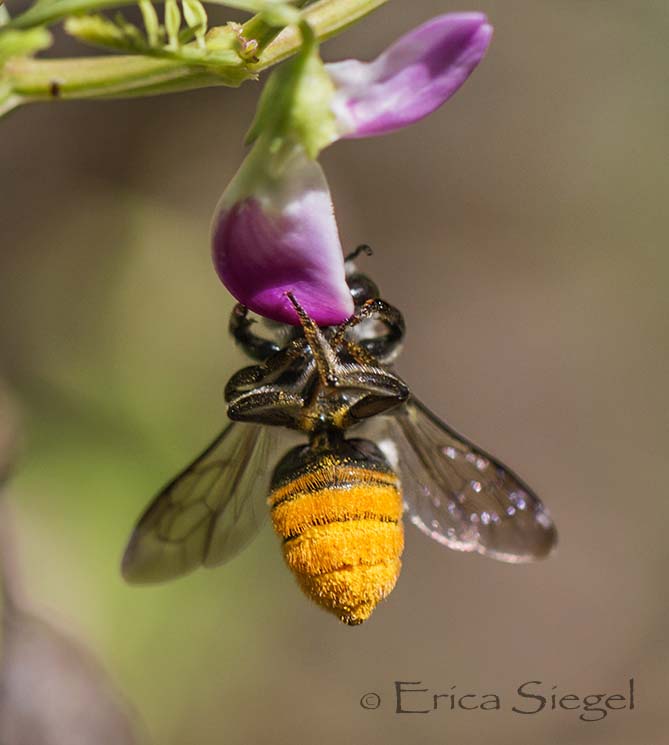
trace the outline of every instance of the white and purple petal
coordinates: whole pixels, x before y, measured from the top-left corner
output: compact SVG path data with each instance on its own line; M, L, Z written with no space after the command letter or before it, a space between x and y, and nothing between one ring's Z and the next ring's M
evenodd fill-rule
M432 19L404 35L373 61L368 63L352 60L325 65L336 87L332 106L342 138L359 138L383 134L397 130L425 117L454 95L485 55L492 36L492 29L483 13L448 13Z
M345 279L344 262L330 192L320 165L308 157L302 147L294 147L287 156L271 156L267 152L251 153L221 198L212 229L213 259L217 273L232 295L241 303L260 315L278 321L296 325L300 322L286 294L290 291L315 322L322 326L340 324L353 313L353 301Z

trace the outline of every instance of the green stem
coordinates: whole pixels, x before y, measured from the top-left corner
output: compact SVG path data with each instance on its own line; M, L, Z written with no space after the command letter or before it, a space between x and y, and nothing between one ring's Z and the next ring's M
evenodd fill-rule
M256 51L256 55L260 55L270 43L281 33L282 29L270 26L262 20L260 13L243 25L243 34L245 38L254 40L257 44ZM308 5L314 4L313 0L300 0L294 4L299 8L303 8Z
M172 60L154 59L142 56L85 57L70 59L42 59L16 58L8 61L5 67L6 80L14 94L29 100L88 98L107 98L158 94L212 86L238 84L245 76L250 77L292 55L301 47L301 37L297 27L288 27L269 43L254 64L241 62L235 76L228 76L198 65L190 65ZM388 1L386 0L321 0L305 10L303 15L320 42L339 33ZM248 39L260 28L254 17L242 27L243 36ZM224 26L211 29L208 36L215 38L216 33L229 33L228 28Z
M5 26L12 20L2 0L0 0L0 27Z
M137 0L46 0L37 0L37 2L22 13L9 20L7 25L14 29L25 29L43 25L48 25L73 15L88 13L135 4ZM298 8L308 4L314 0L298 0L295 4ZM213 4L226 5L225 0L204 0ZM258 26L264 26L263 22L256 16Z
M5 97L0 97L0 117L4 116L22 103L21 99L18 96L11 96Z
M35 4L9 22L8 27L15 29L26 29L42 25L47 25L71 15L93 12L109 8L135 4L137 0L53 0L49 2L43 3L38 0Z
M342 32L387 2L389 0L322 0L309 8L303 14L304 18L312 28L319 42L324 41ZM278 63L296 52L301 44L301 36L298 28L290 27L285 29L260 57L259 62L252 66L253 70L259 71Z

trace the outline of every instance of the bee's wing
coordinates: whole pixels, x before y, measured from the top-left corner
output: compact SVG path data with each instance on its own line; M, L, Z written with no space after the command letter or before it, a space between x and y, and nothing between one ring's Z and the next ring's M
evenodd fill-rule
M458 434L432 414L422 403L413 398L386 418L390 426L390 438L398 447L399 468L406 508L410 521L431 538L453 549L464 551L474 551L502 561L513 562L527 562L547 556L556 543L557 534L548 512L534 492L507 467Z
M160 492L141 517L130 539L123 558L122 569L124 577L132 583L158 582L186 574L201 565L209 567L223 563L245 547L261 526L267 513L266 498L275 458L277 439L274 429L254 424L231 423L204 452L178 475Z

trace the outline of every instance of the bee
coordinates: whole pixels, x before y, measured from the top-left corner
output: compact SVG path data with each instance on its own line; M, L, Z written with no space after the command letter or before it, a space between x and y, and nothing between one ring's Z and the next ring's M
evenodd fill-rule
M454 550L477 553L506 562L527 562L547 556L556 543L556 529L538 497L514 472L441 421L414 396L392 367L405 335L402 313L381 298L374 282L356 269L353 260L365 247L361 247L347 258L347 281L355 303L355 315L338 327L319 328L302 308L295 294L287 294L300 320L300 327L268 323L273 338L257 333L246 308L236 305L230 320L230 333L256 364L240 369L226 384L229 424L205 451L165 486L141 517L129 541L122 564L123 576L132 583L165 581L201 567L216 567L236 555L257 533L269 509L287 563L306 595L350 626L366 621L380 600L388 596L399 578L404 540L402 513L428 537ZM303 439L289 449L290 434Z

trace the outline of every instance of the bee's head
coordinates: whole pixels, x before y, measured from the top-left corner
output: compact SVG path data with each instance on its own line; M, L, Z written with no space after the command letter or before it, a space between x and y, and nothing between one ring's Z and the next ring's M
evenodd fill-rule
M379 298L380 294L379 289L375 282L366 275L355 271L347 276L347 283L351 292L356 308L362 306L367 300Z
M345 261L346 275L346 280L352 295L356 308L358 308L368 300L380 297L380 292L378 287L375 282L366 275L358 271L354 261L362 253L370 257L373 253L370 246L364 244L359 246L347 256Z
M229 328L231 334L252 359L262 362L283 349L303 334L301 327L263 319L255 319L244 306L238 304L232 311ZM363 312L364 318L358 318L354 324L347 324L355 328L351 338L362 346L383 364L389 364L399 351L404 332L404 323L398 311L391 309L397 318L392 318L376 311L372 314ZM346 281L354 301L356 317L370 300L379 300L387 309L389 305L380 300L380 291L375 282L365 274L358 271L353 261L361 254L372 255L372 249L366 245L361 245L345 258Z

